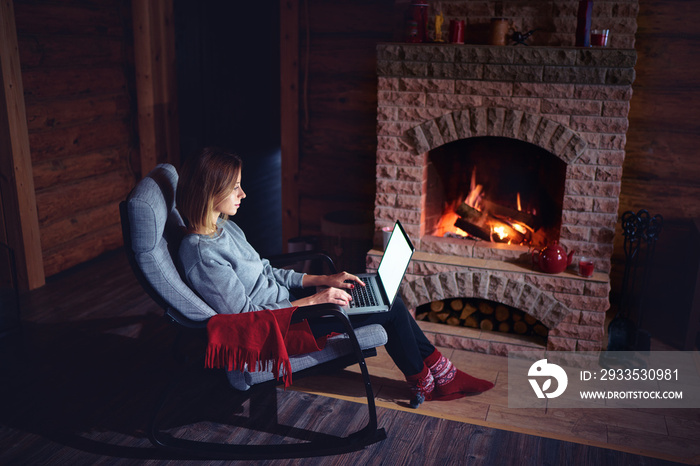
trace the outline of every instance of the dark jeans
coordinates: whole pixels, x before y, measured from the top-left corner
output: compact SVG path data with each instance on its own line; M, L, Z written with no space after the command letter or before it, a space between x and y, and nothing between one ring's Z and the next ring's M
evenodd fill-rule
M435 348L427 339L413 317L410 314L400 296L398 295L390 311L352 316L350 320L354 328L357 328L373 324L379 324L387 331L388 341L385 347L392 359L405 376L415 375L422 371L425 358L432 354ZM309 322L311 329L316 337L324 336L333 332L344 333L344 329L338 322L327 319L318 319Z

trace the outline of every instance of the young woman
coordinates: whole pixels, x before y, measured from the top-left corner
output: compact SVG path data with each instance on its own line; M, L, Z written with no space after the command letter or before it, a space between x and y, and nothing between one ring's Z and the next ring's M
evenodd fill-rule
M352 297L344 290L357 286L365 286L359 278L346 272L330 275L312 275L274 268L254 250L239 227L227 218L236 214L246 196L241 185L241 161L238 156L217 148L205 148L195 156L188 159L181 170L175 202L188 230L178 252L186 279L194 290L218 313L237 313L332 302L346 307ZM371 324L381 324L388 334L387 351L407 379L412 394L411 406L416 408L425 400L448 400L486 391L494 386L491 382L472 377L460 371L429 342L401 300L398 296L390 311L350 317L355 328ZM309 323L316 337L343 331L334 323L314 321ZM324 286L325 290L300 299L294 299L289 289Z

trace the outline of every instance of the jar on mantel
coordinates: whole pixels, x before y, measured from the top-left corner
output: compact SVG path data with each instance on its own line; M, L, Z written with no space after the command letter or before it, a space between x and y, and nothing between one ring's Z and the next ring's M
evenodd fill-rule
M412 43L420 43L427 42L428 12L428 3L424 0L414 0L411 4L407 17L407 42Z

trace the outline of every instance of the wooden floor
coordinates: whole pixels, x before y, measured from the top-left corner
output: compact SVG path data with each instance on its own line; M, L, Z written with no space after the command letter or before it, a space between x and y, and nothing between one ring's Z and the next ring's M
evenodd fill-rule
M700 409L568 409L543 408L539 409L508 408L507 358L447 348L440 348L458 367L463 368L471 374L495 382L495 388L481 395L445 402L429 402L414 410L407 406L405 394L405 381L386 352L380 349L378 357L367 360L378 405L383 407L500 429L607 448L688 464L698 464L700 460ZM358 377L356 368L349 368L344 371L331 375L306 379L294 384L295 389L362 403L362 393L350 383Z
M145 434L149 409L175 365L170 350L174 334L156 307L136 284L120 251L51 278L46 286L22 298L22 332L0 340L0 464L182 464L186 458L170 455L151 446ZM602 465L610 464L659 465L673 463L650 457L591 445L587 433L573 442L524 433L525 427L539 421L535 412L517 416L496 409L498 403L483 396L482 402L491 406L478 422L458 422L447 415L460 404L443 403L444 419L403 410L404 392L393 382L396 378L385 356L371 359L380 402L385 406L378 409L380 427L387 428L389 439L360 451L331 457L271 462L267 464L420 464L451 464L526 465L559 464ZM367 413L363 405L337 397L342 394L353 395L347 384L334 397L277 389L278 417L253 429L247 429L249 401L228 390L217 372L203 373L197 384L184 386L178 400L182 408L168 418L166 427L174 433L198 440L278 443L345 435L366 423ZM689 419L677 429L695 429L698 419ZM610 420L599 418L597 426L611 433ZM311 387L324 384L323 378L309 378L304 382ZM560 425L567 425L567 413L559 413ZM460 366L464 363L457 354L453 356ZM335 377L354 376L343 372ZM643 439L646 432L634 432ZM496 364L487 370L498 371Z

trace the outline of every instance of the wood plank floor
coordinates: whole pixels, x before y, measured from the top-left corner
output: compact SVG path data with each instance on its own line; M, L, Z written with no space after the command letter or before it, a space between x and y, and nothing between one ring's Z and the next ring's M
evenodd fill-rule
M508 408L507 358L445 348L439 348L459 367L478 377L493 381L496 386L490 391L480 395L447 402L427 402L416 411L406 406L405 381L385 351L380 349L378 356L367 361L378 406L478 425L624 451L642 455L696 465L700 460L700 409L556 409L548 408L536 409ZM349 368L340 373L301 380L293 386L298 390L362 403L362 393L349 382L358 378L357 369Z
M175 333L134 280L122 252L115 252L51 278L46 286L22 297L22 332L0 339L0 464L181 464L192 458L174 457L152 447L145 433L149 410L174 367L170 349ZM396 373L387 357L381 355L370 360L380 401L379 424L389 432L389 439L356 452L330 457L265 462L255 461L247 464L374 464L401 465L451 464L526 465L559 464L602 465L610 464L659 465L674 463L647 456L591 445L594 434L583 428L577 442L524 433L524 427L537 420L537 413L523 413L519 417L498 408L500 394L495 389L489 399L476 397L464 400L477 423L453 420L449 414L462 404L443 403L441 417L402 410L405 393L396 384ZM219 372L203 372L196 384L183 386L178 399L181 407L165 420L171 432L198 440L278 443L347 434L366 423L367 414L362 405L337 395L323 396L292 390L277 389L278 418L248 430L250 401L233 393L222 381ZM607 426L607 436L622 439L630 435L630 426L599 417L596 425ZM682 433L695 428L696 418L667 420L667 432ZM484 363L484 377L498 377L497 360ZM576 432L566 413L559 413L560 424ZM326 387L323 379L310 378L304 382L312 389L315 384ZM640 437L654 442L658 433L649 431ZM346 380L340 395L353 393ZM339 372L334 378L355 377L351 372ZM221 464L221 460L196 463Z

